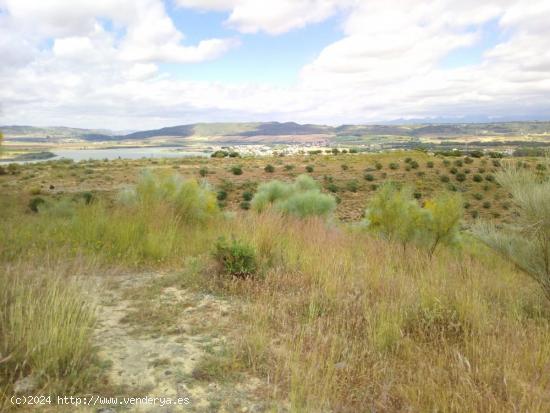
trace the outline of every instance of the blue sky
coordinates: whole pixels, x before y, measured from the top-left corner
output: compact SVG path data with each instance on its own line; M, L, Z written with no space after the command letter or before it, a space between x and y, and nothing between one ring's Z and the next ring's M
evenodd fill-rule
M0 70L0 124L60 125L120 129L142 129L196 122L273 120L329 124L382 122L397 119L546 119L550 118L550 2L546 0L459 0L261 0L74 0L69 3L58 0L0 0L0 54L4 60Z
M224 24L229 16L228 12L202 11L176 7L166 2L168 11L177 28L185 34L185 42L194 44L205 38L216 38L235 37L240 40L240 46L217 60L192 65L178 64L163 64L161 68L176 77L191 80L203 80L221 82L258 82L276 85L287 85L296 82L301 68L306 64L314 60L324 47L343 37L340 25L343 17L339 14L332 16L325 21L279 35L273 35L264 33L242 34Z

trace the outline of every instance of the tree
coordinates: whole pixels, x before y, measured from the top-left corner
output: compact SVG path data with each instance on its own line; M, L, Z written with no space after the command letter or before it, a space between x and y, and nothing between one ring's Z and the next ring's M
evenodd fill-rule
M550 300L550 182L548 177L542 177L528 170L516 168L509 165L495 175L497 182L510 192L519 215L513 224L504 226L502 230L497 229L493 224L481 223L473 228L473 233L482 241L509 259L517 266L537 282L541 287L546 297Z

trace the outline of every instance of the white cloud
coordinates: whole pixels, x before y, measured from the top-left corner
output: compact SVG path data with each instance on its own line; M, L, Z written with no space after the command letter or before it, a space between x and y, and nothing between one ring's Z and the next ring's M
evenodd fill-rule
M243 33L256 33L262 31L274 35L281 34L294 29L302 28L308 24L320 22L334 14L338 8L346 6L350 0L285 0L269 1L247 0L176 0L176 3L183 7L195 8L201 10L231 11L226 23L231 27L235 28Z
M70 8L65 1L0 0L8 14L0 14L0 51L4 64L0 68L0 100L3 112L0 123L59 124L88 127L145 128L199 121L244 120L289 120L326 123L360 122L427 116L516 115L550 113L550 26L546 24L550 12L547 0L489 0L482 2L471 0L393 0L390 5L384 0L306 1L178 0L180 5L208 10L225 10L228 14L228 24L244 32L282 33L326 18L340 7L345 16L341 39L327 46L301 70L299 80L292 86L277 87L267 84L230 84L214 81L192 81L171 77L162 71L162 62L190 63L214 59L239 43L233 39L208 39L187 46L184 34L176 28L160 0L78 0L79 7ZM480 62L456 68L443 68L441 62L449 53L460 48L475 46L481 39L482 25L494 21L503 33L500 43L484 52ZM108 30L103 19L109 19L115 30Z

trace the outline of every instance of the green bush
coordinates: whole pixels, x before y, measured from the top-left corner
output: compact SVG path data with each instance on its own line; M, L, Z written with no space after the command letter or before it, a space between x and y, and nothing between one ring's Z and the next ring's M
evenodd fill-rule
M399 164L397 163L391 163L390 162L389 167L391 170L395 170L399 169Z
M448 176L444 175L440 176L440 181L444 183L448 183L450 180Z
M203 177L207 176L208 172L208 169L205 167L201 167L199 170L199 174L202 178Z
M346 185L346 189L351 192L357 192L359 188L359 184L357 180L350 180L352 181L348 181Z
M288 164L284 166L284 168L286 171L290 171L294 169L294 165L290 164Z
M410 167L413 169L417 169L419 166L418 162L414 160L410 162Z
M234 151L229 153L229 157L235 158L240 157L240 154L237 152Z
M220 190L219 192L218 190L216 197L218 201L221 201L226 200L228 195L226 191L224 190Z
M432 161L428 161L426 165L428 168L433 168L434 166L434 162Z
M229 242L223 237L217 240L215 247L214 256L224 273L232 276L245 278L254 275L257 270L257 264L256 253L254 247L242 241L234 239Z
M329 191L334 193L338 191L339 190L338 186L334 183L333 182L329 182L326 186L326 189Z
M253 193L250 191L245 191L244 193L243 191L242 197L244 201L251 201L253 197Z
M483 181L483 177L480 174L476 174L472 176L474 177L472 178L474 182L481 182Z
M487 209L491 208L491 203L489 201L485 201L482 206L483 206L483 208Z
M39 197L34 197L32 198L31 198L28 204L29 209L33 212L39 212L39 209L46 204L46 202L43 198Z
M345 171L349 169L349 166L346 164L342 164L341 167L342 170Z
M480 193L474 193L473 196L476 200L481 200L483 199L483 195Z
M380 170L384 167L383 166L380 162L376 162L375 164L375 168L378 170Z
M240 203L240 208L244 210L249 210L251 206L250 202L245 200Z
M314 171L314 167L311 165L307 165L305 168L305 170L309 173L313 172Z
M265 166L264 171L269 173L273 173L275 171L275 167L273 165L269 164Z
M218 213L218 209L215 195L207 185L199 185L195 180L185 180L177 175L165 177L157 176L146 170L141 175L135 187L122 191L119 195L118 201L128 207L137 209L144 212L153 213L157 207L169 207L178 218L189 224L203 223Z
M278 210L285 214L295 216L300 218L304 218L312 216L320 216L325 217L331 214L336 207L336 202L333 196L321 193L314 190L307 191L295 194L278 205Z
M458 182L462 182L465 181L466 177L467 176L463 173L457 173L455 177Z
M456 174L458 173L458 169L456 167L452 167L449 171L450 173L455 175Z
M302 218L307 216L316 215L327 216L335 209L336 205L333 196L320 193L320 185L312 178L306 175L301 175L292 183L286 183L278 181L272 181L260 185L251 203L252 208L257 212L261 212L271 207L285 214L293 215Z
M365 180L370 181L374 181L375 178L374 177L372 174L365 174L364 177Z
M474 228L474 233L484 242L506 256L517 266L522 269L540 285L547 299L550 300L550 241L550 179L541 180L537 173L529 170L507 167L496 175L496 179L512 196L515 206L519 213L513 225L507 225L502 229L498 229L492 224L481 224Z
M231 172L235 175L242 175L243 171L241 166L234 166L231 168Z

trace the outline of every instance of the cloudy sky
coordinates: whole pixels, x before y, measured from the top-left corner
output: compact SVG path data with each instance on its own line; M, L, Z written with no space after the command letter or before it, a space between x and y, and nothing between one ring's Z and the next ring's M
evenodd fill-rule
M411 118L439 118L550 119L550 0L157 0L0 0L0 124L58 125L116 129L141 129L203 121L231 121L276 120L332 124L373 122Z

